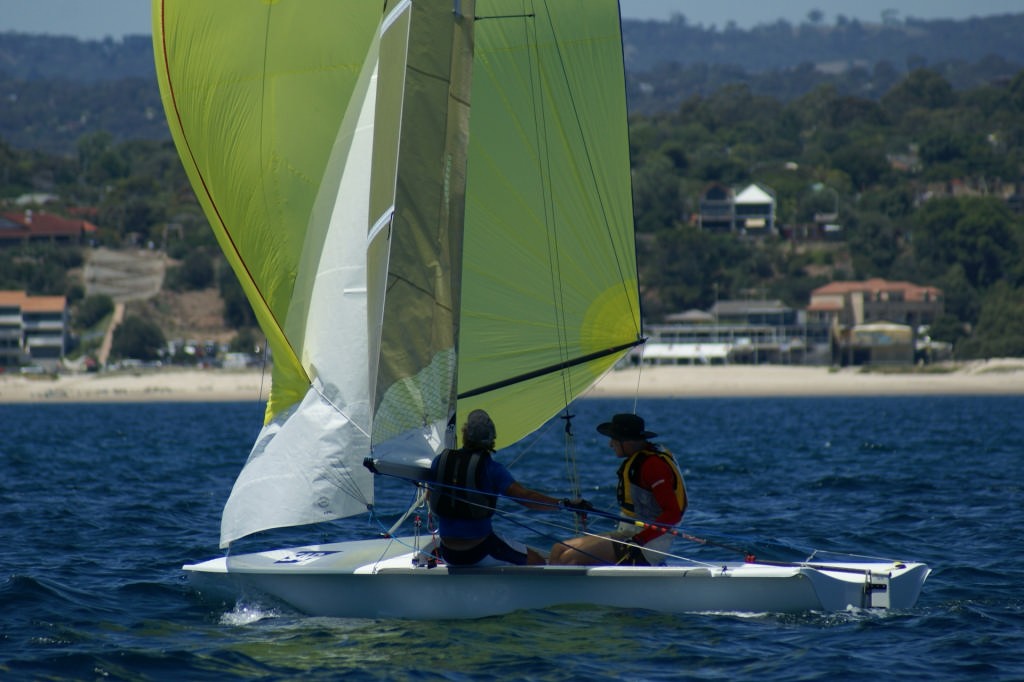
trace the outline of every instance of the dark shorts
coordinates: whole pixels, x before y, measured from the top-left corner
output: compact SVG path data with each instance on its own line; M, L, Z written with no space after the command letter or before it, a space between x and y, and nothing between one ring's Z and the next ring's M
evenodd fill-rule
M464 550L455 550L445 546L442 541L440 548L440 556L448 564L452 566L471 566L479 564L489 558L497 561L488 563L503 563L517 565L524 565L528 564L526 552L517 549L492 532L483 542L471 548Z
M651 564L647 559L642 551L639 547L621 542L613 542L616 565L629 566L650 566Z

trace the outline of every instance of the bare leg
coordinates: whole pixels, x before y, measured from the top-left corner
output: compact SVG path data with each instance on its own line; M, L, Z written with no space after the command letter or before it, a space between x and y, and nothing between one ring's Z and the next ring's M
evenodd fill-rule
M574 538L555 544L548 559L550 564L573 565L604 565L616 563L614 544L609 538L595 536L583 536Z

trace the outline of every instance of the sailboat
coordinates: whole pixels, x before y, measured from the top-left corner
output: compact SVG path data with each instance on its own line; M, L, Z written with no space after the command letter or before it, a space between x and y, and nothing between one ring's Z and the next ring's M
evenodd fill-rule
M274 361L264 424L224 506L220 548L262 532L375 513L375 480L388 475L422 489L432 457L457 444L455 426L474 409L486 409L498 426L498 449L520 441L565 409L643 341L634 242L621 26L617 0L153 0L154 54L167 120L195 194L266 335ZM430 534L401 530L424 501L418 494L408 513L379 537L225 555L183 567L199 591L260 594L311 615L345 617L474 618L568 603L672 611L792 611L912 607L930 570L917 562L704 563L675 557L665 566L535 566L450 569L432 558Z

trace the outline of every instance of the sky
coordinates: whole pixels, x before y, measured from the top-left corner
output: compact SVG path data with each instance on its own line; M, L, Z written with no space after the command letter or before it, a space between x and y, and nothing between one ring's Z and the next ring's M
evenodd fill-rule
M884 10L893 9L900 18L913 17L923 19L947 18L960 19L977 16L1024 12L1023 0L711 0L620 0L624 18L666 20L677 14L683 14L690 24L723 27L731 20L744 29L763 23L771 23L781 18L793 23L803 22L811 10L821 9L826 23L834 23L838 15L863 21L879 21ZM69 35L84 39L98 39L150 33L150 0L0 0L0 32L11 31L40 34Z

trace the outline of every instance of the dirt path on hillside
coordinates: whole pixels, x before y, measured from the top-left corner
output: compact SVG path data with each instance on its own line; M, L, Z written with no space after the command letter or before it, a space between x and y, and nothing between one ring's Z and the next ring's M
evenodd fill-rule
M83 278L87 295L108 295L116 302L123 302L148 299L158 294L162 288L166 267L165 255L161 252L138 249L119 251L103 248L99 248L87 253L87 259L84 267Z
M115 303L114 312L110 323L107 329L103 340L97 354L97 360L100 366L105 366L109 356L112 345L112 339L114 332L124 319L125 305L122 301Z

